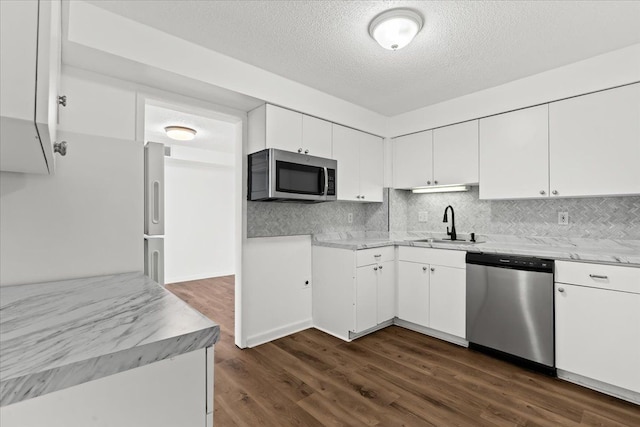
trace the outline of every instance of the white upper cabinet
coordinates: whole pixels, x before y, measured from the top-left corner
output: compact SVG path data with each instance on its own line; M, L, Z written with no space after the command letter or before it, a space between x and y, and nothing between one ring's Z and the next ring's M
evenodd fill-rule
M44 174L53 173L55 168L53 144L56 143L61 39L60 32L60 1L4 1L0 2L0 91L0 170L7 171Z
M393 161L393 187L397 189L406 189L431 185L433 178L433 131L429 130L392 139Z
M548 105L537 106L481 119L479 125L479 169L480 199L506 199L547 197L549 190L549 160Z
M269 104L266 104L251 111L248 116L249 120L249 154L267 148L274 148L311 155L319 157L331 158L332 141L331 122L325 121L290 110Z
M337 180L338 200L344 200L374 202L383 202L383 142L381 138L339 125L333 124L333 157L338 163Z
M332 123L330 122L306 115L302 115L302 130L303 152L309 151L306 153L318 157L331 158L332 154Z
M267 104L266 107L266 131L265 148L276 148L289 151L297 151L303 148L302 135L302 114L300 113Z
M433 185L468 184L478 184L478 120L470 121L433 130Z
M640 83L550 103L549 108L550 170L550 187L552 196L583 196L640 194Z

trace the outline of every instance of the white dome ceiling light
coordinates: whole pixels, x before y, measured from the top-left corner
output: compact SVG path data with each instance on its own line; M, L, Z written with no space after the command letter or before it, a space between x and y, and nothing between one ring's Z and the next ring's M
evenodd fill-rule
M168 137L172 139L182 141L186 141L193 140L197 134L196 130L187 127L179 126L169 126L164 128L165 131Z
M369 32L372 38L376 40L383 48L390 50L397 50L402 48L410 43L421 29L423 25L422 17L419 14L408 9L391 9L380 14L374 18L369 27Z

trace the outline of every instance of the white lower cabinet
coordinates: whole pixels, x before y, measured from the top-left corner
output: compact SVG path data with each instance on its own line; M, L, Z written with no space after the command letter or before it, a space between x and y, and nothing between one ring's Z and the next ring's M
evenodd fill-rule
M351 340L351 334L357 334L372 328L395 317L395 251L393 247L389 247L356 251L352 250L313 246L313 322L315 327L345 340Z
M593 380L636 393L635 399L640 402L640 343L640 269L638 268L556 261L555 303L556 365L559 370L584 377L581 382L585 383L584 378ZM615 390L601 390L615 394ZM630 397L624 393L617 393L623 397Z
M465 337L466 333L466 268L456 268L444 266L431 266L430 270L429 299L429 327L459 337Z
M465 338L466 300L466 275L465 252L426 248L400 247L398 254L398 318L414 324L461 338Z
M398 318L426 327L429 327L429 265L404 261L400 260L398 263Z

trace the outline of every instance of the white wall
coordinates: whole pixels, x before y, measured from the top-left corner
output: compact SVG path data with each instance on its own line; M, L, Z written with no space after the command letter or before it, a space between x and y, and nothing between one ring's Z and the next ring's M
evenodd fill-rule
M142 145L131 141L61 131L60 137L69 142L67 156L57 161L57 170L54 176L32 175L0 172L0 285L47 281L142 270L143 260L143 242L141 238L143 227Z
M388 136L393 137L504 112L538 104L630 83L640 81L640 43L631 46L498 86L392 117L389 121Z
M235 169L231 167L165 158L165 282L170 283L235 274L235 202Z
M136 93L125 85L115 86L104 81L85 79L62 74L60 91L68 96L68 106L60 109L59 139L68 141L67 157L56 156L56 174L52 176L0 173L0 284L5 285L81 277L130 271L141 271L143 267L143 193L142 144L134 141L135 127Z

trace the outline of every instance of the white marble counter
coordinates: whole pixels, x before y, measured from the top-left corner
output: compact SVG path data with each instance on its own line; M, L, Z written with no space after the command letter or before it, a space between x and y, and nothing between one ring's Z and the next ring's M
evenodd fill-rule
M336 233L314 236L313 245L355 250L397 245L402 246L411 246L465 251L469 252L514 254L539 257L560 260L571 260L602 263L625 264L636 266L640 266L640 241L634 240L618 240L575 238L524 237L489 235L483 235L477 236L478 243L472 245L468 244L441 243L435 242L417 242L416 240L433 238L440 239L447 237L442 234L424 232L414 233L402 233L359 232L355 233ZM469 235L461 234L460 238L468 239Z
M4 406L199 349L211 346L219 339L219 326L189 306L164 288L139 272L46 283L0 287L0 406Z

